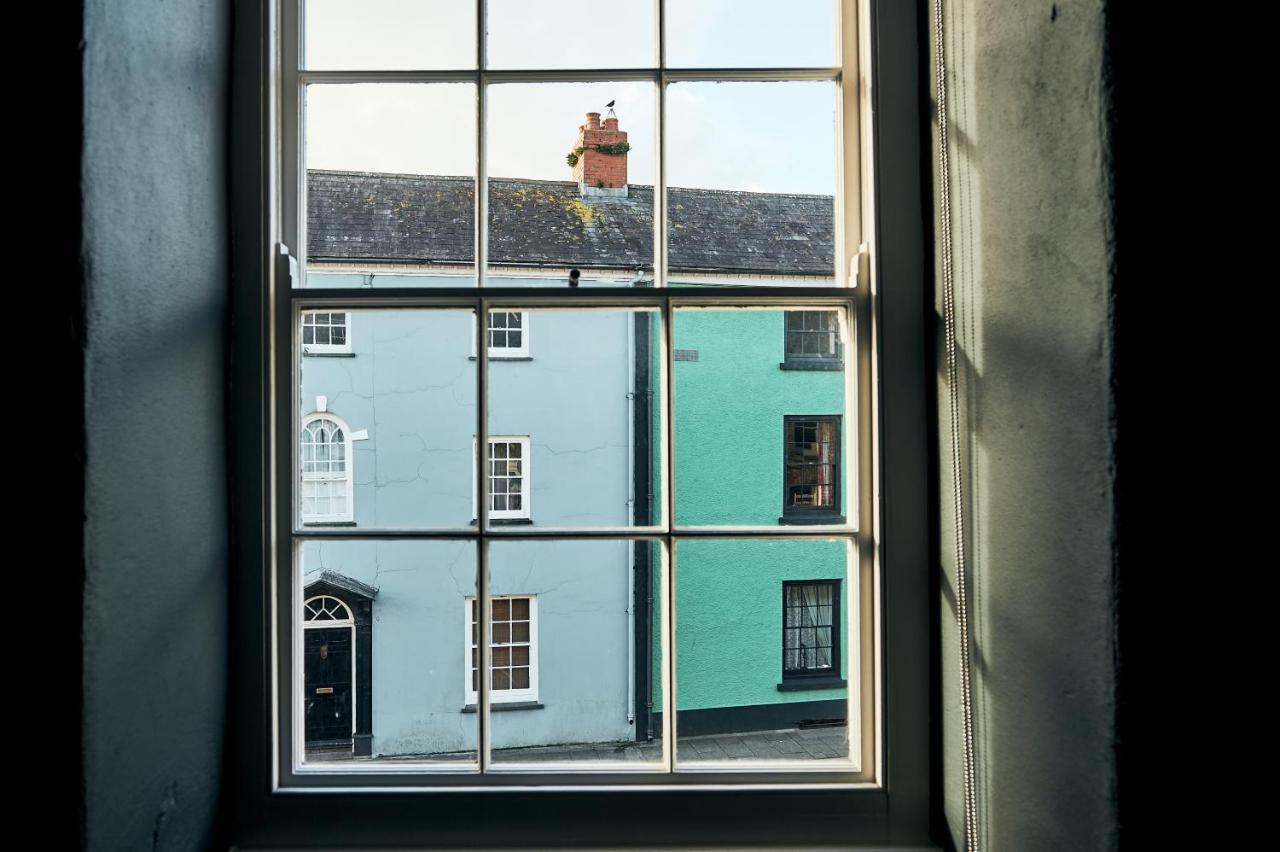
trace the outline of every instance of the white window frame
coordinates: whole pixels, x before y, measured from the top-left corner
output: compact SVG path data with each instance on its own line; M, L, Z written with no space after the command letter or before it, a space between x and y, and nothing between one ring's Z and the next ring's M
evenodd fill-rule
M350 522L354 520L354 467L352 431L346 421L331 412L325 411L317 411L309 414L303 418L298 431L297 439L299 443L299 469L298 473L299 491L296 503L299 521L304 525L317 525ZM344 459L343 476L338 476L303 472L302 456L302 436L310 424L320 420L328 420L343 432ZM346 511L342 513L318 514L308 514L303 511L304 500L301 487L303 482L335 482L345 479Z
M530 357L530 348L529 325L532 311L513 311L501 309L495 309L489 312L490 317L496 313L509 314L513 313L521 315L522 346L516 347L497 347L490 345L488 349L488 357L493 360L518 359L526 359ZM475 314L472 314L473 332L471 342L471 357L476 358ZM486 325L486 341L491 340L492 328Z
M487 458L489 465L493 462L493 444L498 443L519 443L521 447L521 487L522 507L518 510L493 510L493 496L491 484L486 490L490 503L488 515L490 520L512 520L531 519L531 473L530 454L531 450L530 435L488 435L489 451ZM472 452L473 469L472 474L473 483L476 477L477 445L476 439L473 435ZM475 489L472 487L472 516L473 522L477 517L477 508L475 502Z
M306 241L305 214L305 164L295 153L301 153L302 118L299 95L307 83L378 82L476 82L478 119L477 178L481 187L489 175L485 164L486 86L498 82L570 80L585 76L601 79L653 79L657 87L658 171L654 187L654 289L635 292L636 304L661 304L668 337L663 349L667 359L662 379L668 412L672 411L670 323L674 310L684 307L761 307L849 305L852 326L858 329L858 346L848 346L846 372L856 377L857 396L847 395L846 413L853 425L852 406L858 405L859 452L847 455L851 466L858 463L860 472L848 474L851 522L828 531L857 545L857 564L873 591L880 580L877 522L871 512L878 471L865 464L878 449L875 408L880 398L873 383L872 339L876 329L871 312L871 297L877 294L872 215L874 197L870 124L870 34L868 4L862 1L840 3L839 54L834 68L756 69L671 69L664 64L661 40L656 48L654 67L614 73L607 69L493 70L485 68L406 72L306 70L293 61L298 55L297 26L299 3L285 2L283 101L271 103L282 116L280 149L270 149L272 156L283 150L283 205L276 212L282 222L268 233L280 240L271 246L283 256L274 259L277 280L306 278ZM662 106L668 83L706 79L757 81L832 79L838 81L841 108L837 111L837 178L835 222L836 258L833 287L821 290L812 301L799 301L799 295L751 292L751 284L727 298L727 291L667 296L666 193L662 124L665 117ZM674 736L663 735L669 777L658 783L684 784L739 783L772 788L792 786L798 781L816 779L818 784L879 786L883 784L881 705L885 694L879 683L880 642L882 638L878 609L860 614L872 620L870 639L859 640L867 647L868 679L863 699L850 709L856 715L863 709L875 712L871 720L850 717L850 732L863 746L854 773L832 773L833 779L821 774L806 778L752 766L749 772L733 772L728 782L718 776L687 773L674 760ZM555 304L561 291L532 291L528 296L484 288L489 274L486 231L480 227L476 233L475 289L453 288L437 293L381 293L339 289L332 291L277 288L278 317L286 317L293 306L340 305L356 310L369 305L392 303L429 307L474 304L474 311ZM710 534L678 525L675 520L673 490L668 488L666 520L660 532L666 557L674 564L674 549L684 535ZM479 596L488 599L486 548L489 541L506 536L517 537L512 530L491 531L484 523L474 536L479 549L477 581ZM293 719L283 713L277 763L283 768L279 776L286 788L297 784L299 765L285 750ZM485 399L488 379L488 346L477 369L477 425L480 436L487 436ZM479 768L482 781L489 782L486 733L488 729L487 707L481 707ZM661 466L669 483L674 483L674 443L668 418ZM574 308L618 307L618 294L584 294ZM276 571L293 560L286 548L309 534L295 531L292 540L277 547ZM674 607L673 569L658 595L664 611ZM485 37L483 0L477 2L478 55L483 58ZM425 767L449 777L443 786L468 783L471 777L439 767ZM476 222L487 222L487 193L476 193ZM761 534L760 528L717 527L713 535ZM364 787L387 783L382 779L369 783L353 780L364 773L346 773L342 782ZM286 318L273 327L278 341L288 334L290 322ZM438 532L415 531L415 537L456 536L457 530ZM532 537L536 531L584 538L585 533L545 530L517 533ZM847 623L850 641L863 633L852 616ZM674 666L675 642L667 642L663 660ZM667 699L675 702L669 671L664 676ZM289 615L279 619L286 652ZM277 466L278 480L287 486L291 472ZM337 767L319 767L315 773L338 775ZM287 411L276 390L276 415ZM673 734L672 713L663 715L664 725ZM852 521L854 496L859 498L856 524ZM414 781L396 777L395 784L413 787ZM492 789L503 790L503 779L494 777ZM551 777L573 789L573 783L553 773ZM475 488L487 481L472 477ZM275 388L287 387L287 381L279 381ZM654 4L660 22L662 10ZM594 787L598 778L583 786Z
M341 310L326 311L318 310L310 310L301 312L301 318L300 341L308 325L307 319L320 314L327 314L332 318L333 314L341 314L345 317L342 326L345 330L345 343L337 344L301 343L301 350L304 355L319 355L352 354L352 312ZM331 322L326 325L331 328L336 326Z
M501 600L527 599L530 605L529 614L529 656L530 680L528 689L489 690L491 704L538 702L539 667L537 594L513 594L508 595L490 595L490 602ZM464 617L463 668L465 704L474 707L478 700L476 691L472 687L472 606L476 598L470 595L464 599ZM492 619L489 619L490 636L490 650L494 647L492 640ZM514 643L507 643L496 647L514 647ZM492 670L492 654L490 654L490 667Z

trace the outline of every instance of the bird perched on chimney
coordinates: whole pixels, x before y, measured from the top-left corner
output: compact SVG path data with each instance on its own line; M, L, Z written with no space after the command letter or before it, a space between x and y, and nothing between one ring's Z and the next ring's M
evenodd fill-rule
M616 118L616 114L613 109L616 102L616 99L610 101L605 105L608 110L608 116Z

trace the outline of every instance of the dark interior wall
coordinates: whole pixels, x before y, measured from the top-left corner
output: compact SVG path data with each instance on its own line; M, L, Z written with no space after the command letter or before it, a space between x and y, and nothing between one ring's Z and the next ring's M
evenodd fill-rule
M227 528L224 406L228 256L226 168L229 3L218 0L85 0L83 34L82 253L85 307L85 495L83 633L83 747L85 843L89 849L192 849L207 844L218 799L224 715Z
M1020 4L977 0L945 5L951 208L957 316L960 444L973 642L977 822L984 849L1108 849L1117 845L1115 737L1115 457L1113 365L1114 243L1104 9L1102 0L1076 0ZM940 517L943 573L941 606L944 800L947 822L958 846L963 828L957 581L947 383L939 335Z

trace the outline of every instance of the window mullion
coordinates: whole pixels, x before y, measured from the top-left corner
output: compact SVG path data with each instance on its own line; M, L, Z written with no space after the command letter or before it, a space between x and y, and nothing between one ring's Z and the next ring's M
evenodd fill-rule
M666 513L665 560L666 570L662 572L660 607L667 620L663 634L663 686L665 695L663 721L664 750L668 772L674 772L675 764L678 708L676 692L675 581L676 567L675 540L676 518L675 514L674 373L674 312L671 300L666 298L662 305L662 317L664 345L662 387L666 420L664 433L665 443L664 452L666 491ZM660 139L658 146L661 152L663 146ZM662 239L665 246L665 225Z

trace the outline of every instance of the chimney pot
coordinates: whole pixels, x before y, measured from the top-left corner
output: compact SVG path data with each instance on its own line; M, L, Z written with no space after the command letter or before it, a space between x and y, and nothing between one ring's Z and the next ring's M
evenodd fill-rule
M587 118L586 129L592 130L596 130L600 129L600 112L589 112L586 114Z

